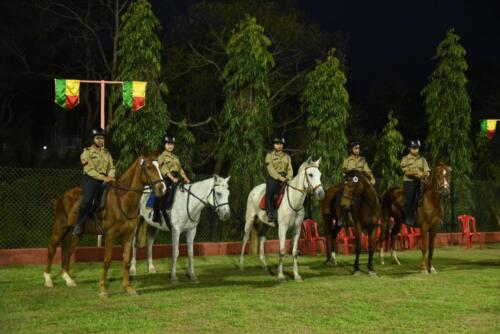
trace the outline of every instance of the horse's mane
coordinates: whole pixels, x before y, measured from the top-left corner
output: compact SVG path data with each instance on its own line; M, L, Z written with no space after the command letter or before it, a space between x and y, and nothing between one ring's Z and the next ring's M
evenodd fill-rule
M378 195L374 187L371 185L369 180L367 176L364 172L357 171L355 170L351 170L346 173L346 177L352 177L356 176L360 178L364 183L365 187L364 186L365 191L365 195L371 195L374 201L378 200Z

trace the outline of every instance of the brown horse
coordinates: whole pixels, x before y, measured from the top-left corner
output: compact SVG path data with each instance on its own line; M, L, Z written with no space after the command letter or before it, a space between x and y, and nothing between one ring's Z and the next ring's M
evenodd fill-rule
M431 173L429 182L424 181L424 190L416 214L417 226L421 228L422 242L422 271L426 273L436 273L435 269L432 265L432 260L434 249L434 243L436 235L439 230L444 211L443 204L443 198L448 195L450 188L451 168L443 163L439 163ZM384 250L381 244L385 241L391 253L393 260L400 266L395 249L395 244L396 238L405 219L404 209L405 197L403 190L400 188L392 188L385 193L382 200L382 218L380 242L381 254L381 263L384 264ZM394 224L389 238L388 228L391 217L394 220ZM427 260L426 259L427 248L429 253Z
M340 229L334 222L340 216L340 209L337 204L337 197L342 192L342 196L340 200L341 205L350 209L347 221L354 225L355 230L356 248L356 256L354 264L354 275L360 274L359 267L359 257L361 250L361 235L363 230L367 230L369 245L369 251L368 270L370 275L376 276L373 266L374 240L374 234L380 214L380 203L376 191L365 174L361 172L351 171L345 175L344 184L334 186L327 190L325 197L321 203L321 211L325 227L327 238L327 264L336 264L335 253L335 248L337 235Z
M130 294L135 294L135 290L130 285L129 275L131 244L132 238L138 224L139 203L145 184L153 188L156 195L160 196L164 194L166 189L159 169L158 163L153 156L139 157L124 174L120 177L119 181L112 185L106 196L105 203L105 212L102 218L102 229L97 230L96 224L87 218L84 231L88 234L96 234L104 232L105 242L104 265L99 284L100 290L100 296L104 297L108 295L106 288L107 273L111 263L111 258L114 242L117 237L121 237L123 244L123 276L122 287ZM51 265L57 246L61 244L62 262L62 277L68 286L77 286L69 274L69 263L70 257L80 240L81 236L73 236L72 230L77 218L78 212L82 197L82 189L77 187L67 191L54 202L54 224L51 238L49 242L47 263L44 275L45 287L53 287L53 283L50 275Z

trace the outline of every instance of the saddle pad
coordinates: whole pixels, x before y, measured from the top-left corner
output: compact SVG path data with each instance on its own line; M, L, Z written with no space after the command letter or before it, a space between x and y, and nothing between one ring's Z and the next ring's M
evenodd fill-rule
M156 197L152 191L149 195L148 199L147 197L146 206L148 208L153 208L153 207Z
M278 209L281 203L284 196L284 194L285 186L282 186L280 191L277 197L275 195L274 204L276 209ZM259 205L260 209L265 210L266 208L266 196L265 193L262 197Z

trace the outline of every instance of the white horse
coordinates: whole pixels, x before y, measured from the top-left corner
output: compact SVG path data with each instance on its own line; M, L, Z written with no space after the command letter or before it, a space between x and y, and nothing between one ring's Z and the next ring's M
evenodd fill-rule
M173 283L177 282L176 267L177 258L179 253L179 237L182 232L186 232L186 239L188 247L188 256L189 260L188 271L189 277L192 282L199 282L194 272L193 257L193 244L196 233L197 226L200 219L201 212L207 205L215 210L222 221L227 220L230 216L230 209L228 200L229 194L228 182L230 177L225 178L215 175L214 177L191 184L185 184L178 187L175 194L172 208L168 212L172 228L172 256L171 279ZM160 224L152 221L153 209L146 206L146 203L149 197L150 193L146 193L141 197L140 210L140 215L145 222L158 230L155 230L149 229L147 240L148 272L155 272L152 256L152 248L155 236L159 230L165 231L169 230L161 214L162 224ZM136 271L136 238L133 239L132 246L132 257L130 269L130 274L135 275Z
M298 272L297 260L298 252L298 242L304 217L304 211L303 206L307 193L314 193L320 201L325 195L321 182L321 173L319 169L320 159L314 162L309 159L301 165L296 175L291 181L287 183L283 200L277 211L277 217L279 240L279 254L278 277L278 281L286 281L283 272L283 261L285 254L285 248L286 232L292 228L293 252L293 272L295 281L301 281L302 279ZM256 219L260 220L264 224L264 228L259 235L259 251L260 259L264 267L267 268L266 257L265 259L264 248L268 226L274 226L274 223L268 221L265 210L260 209L259 205L266 188L266 184L261 184L252 189L248 197L244 234L240 258L240 269L244 269L244 259L245 247Z

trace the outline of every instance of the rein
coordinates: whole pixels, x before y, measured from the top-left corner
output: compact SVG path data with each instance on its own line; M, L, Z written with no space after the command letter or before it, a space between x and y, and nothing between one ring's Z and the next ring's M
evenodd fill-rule
M293 186L287 182L286 184L286 188L287 200L290 207L293 211L298 212L303 209L304 205L298 209L294 208L291 203L290 198L289 192L290 194L289 188L300 192L304 194L312 194L318 188L322 186L321 182L317 185L313 187L310 182L308 177L307 176L307 170L310 168L315 168L319 169L318 167L314 166L308 166L310 167L305 167L304 171L304 175L305 179L306 180L308 185L307 188L303 189L298 188Z
M186 209L187 215L189 219L191 222L195 222L195 221L191 216L189 209L189 204L190 196L192 196L203 204L209 207L215 211L220 207L222 206L229 205L229 202L223 203L217 203L217 202L215 194L215 189L216 185L214 183L214 185L207 196L207 200L203 200L203 199L199 197L191 191L192 185L190 183L189 188L185 188L185 184L181 184L180 186L182 191L186 191L188 194L186 202ZM213 201L213 205L208 202L208 197L209 199L210 195L212 195Z
M129 217L124 211L121 204L120 196L119 191L122 190L128 192L132 192L145 193L144 186L141 188L122 187L119 184L115 185L111 185L115 190L119 211L120 209L121 214L129 220L133 220L137 218L140 214L140 207L138 204L137 214L133 217ZM145 172L148 179L146 185L153 189L154 185L159 183L164 182L161 178L156 181L152 181L152 178L149 172L145 168L144 164L141 164L140 174L142 177L142 173Z

